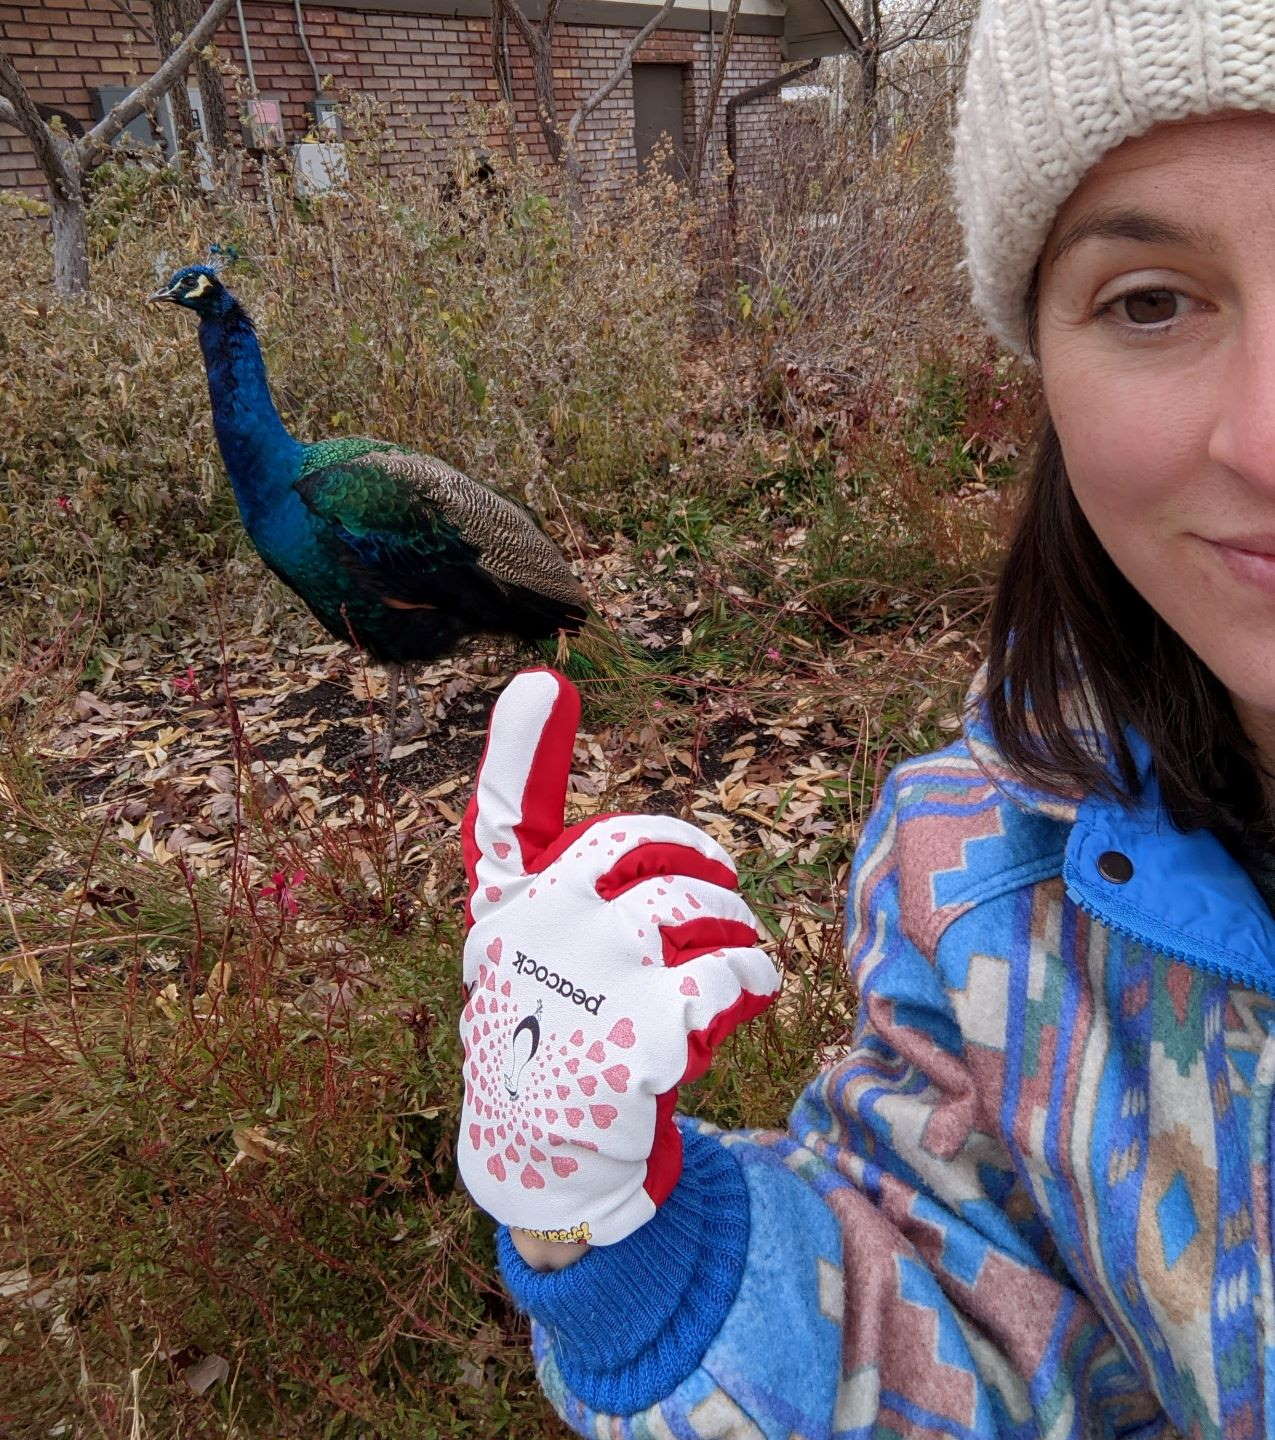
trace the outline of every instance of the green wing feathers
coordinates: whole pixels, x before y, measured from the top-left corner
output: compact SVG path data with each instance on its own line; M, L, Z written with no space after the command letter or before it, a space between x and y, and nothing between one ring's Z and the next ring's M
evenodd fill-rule
M313 511L351 534L395 536L415 548L432 549L449 540L471 556L473 564L500 585L535 593L585 616L589 608L585 592L556 546L541 530L527 507L435 458L379 442L349 439L309 446L297 488Z

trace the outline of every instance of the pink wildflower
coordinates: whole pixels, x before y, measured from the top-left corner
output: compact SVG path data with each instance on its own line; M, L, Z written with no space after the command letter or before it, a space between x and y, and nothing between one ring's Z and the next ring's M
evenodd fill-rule
M193 665L188 665L184 674L175 678L172 683L174 688L179 694L199 696L199 683L194 671Z
M281 870L274 872L269 882L262 885L260 893L266 897L275 899L281 911L291 917L297 915L299 907L295 892L303 885L307 877L303 870L294 870L291 874Z
M770 647L765 650L765 655L767 659L775 663L779 663L782 659L781 651L774 647Z
M56 503L59 509L65 513L70 511L72 507L71 501L69 497L65 495L60 495L56 497Z

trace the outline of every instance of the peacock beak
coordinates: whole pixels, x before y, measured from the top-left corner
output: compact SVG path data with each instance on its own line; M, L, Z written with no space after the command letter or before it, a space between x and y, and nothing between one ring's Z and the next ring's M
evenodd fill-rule
M171 290L167 288L163 288L152 293L146 297L148 302L154 302L171 301L176 303L176 297Z

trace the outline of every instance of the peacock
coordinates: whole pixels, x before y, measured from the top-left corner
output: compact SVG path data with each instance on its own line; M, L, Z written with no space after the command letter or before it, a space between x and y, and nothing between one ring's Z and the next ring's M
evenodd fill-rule
M525 506L431 456L375 439L343 438L304 443L288 432L275 407L253 321L220 278L217 265L192 265L178 270L149 300L175 303L199 315L199 338L207 375L215 433L246 531L267 566L304 601L329 634L356 644L388 672L388 722L379 742L369 741L361 752L388 755L393 746L426 726L413 667L444 655L466 635L494 631L538 643L543 654L566 634L580 636L577 646L592 638L600 655L623 649L592 612L583 588L559 550ZM404 680L410 703L407 723L399 725L399 681Z

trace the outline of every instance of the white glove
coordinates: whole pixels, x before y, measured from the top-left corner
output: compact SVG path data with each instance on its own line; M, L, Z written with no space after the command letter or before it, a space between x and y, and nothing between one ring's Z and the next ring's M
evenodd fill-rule
M667 816L610 815L563 830L565 795L579 713L579 696L570 682L548 669L517 675L498 699L463 832L472 924L464 950L464 980L470 992L459 1023L464 1047L464 1103L458 1148L460 1173L474 1201L500 1221L550 1239L612 1245L646 1222L672 1190L681 1171L681 1139L672 1119L678 1085L702 1075L723 1038L770 1003L779 989L778 971L757 944L757 922L736 891L737 875L727 852L696 827Z

